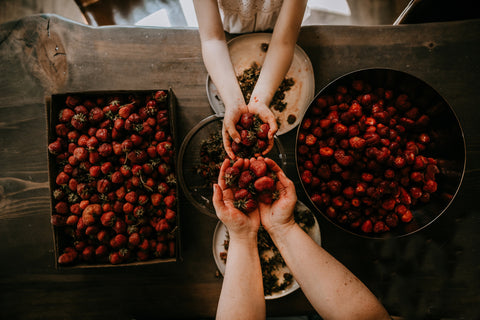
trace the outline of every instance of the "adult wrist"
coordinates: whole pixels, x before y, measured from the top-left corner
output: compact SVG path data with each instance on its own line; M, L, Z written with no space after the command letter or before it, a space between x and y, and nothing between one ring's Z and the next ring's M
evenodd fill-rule
M294 229L299 226L298 225L294 220L293 218L286 223L269 228L267 231L271 237L274 242L277 242L277 239L281 239L283 238Z

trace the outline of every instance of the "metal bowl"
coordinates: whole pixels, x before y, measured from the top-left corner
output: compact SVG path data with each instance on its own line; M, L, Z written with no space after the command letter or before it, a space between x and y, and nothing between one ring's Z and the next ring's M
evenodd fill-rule
M302 121L310 115L312 107L318 97L326 95L333 95L339 85L351 86L353 80L362 80L371 84L372 88L382 88L391 89L398 93L406 93L412 102L423 113L429 115L430 119L428 126L431 142L427 149L422 153L426 156L437 159L440 173L436 175L436 181L438 185L437 191L432 194L429 202L416 205L410 208L414 217L408 224L400 222L398 226L384 233L364 233L358 228L353 228L330 218L321 210L315 204L311 199L306 187L302 180L301 183L304 191L309 197L311 203L320 214L343 230L366 238L385 238L406 236L423 229L437 219L448 207L453 200L461 184L465 170L466 156L466 150L464 136L460 123L453 110L445 99L430 85L414 76L404 72L388 69L373 68L355 71L344 75L331 82L318 93L302 117ZM300 178L298 147L298 139L301 129L301 124L297 130L297 137L295 157L297 172Z
M215 115L211 115L200 122L188 132L179 150L179 183L187 199L202 213L217 219L212 202L213 191L212 184L205 180L201 175L197 173L197 168L201 163L201 158L200 153L202 142L207 139L213 134L220 133L223 121L223 117ZM286 163L286 155L283 147L279 140L276 136L274 139L274 147L266 156L274 160L284 170Z

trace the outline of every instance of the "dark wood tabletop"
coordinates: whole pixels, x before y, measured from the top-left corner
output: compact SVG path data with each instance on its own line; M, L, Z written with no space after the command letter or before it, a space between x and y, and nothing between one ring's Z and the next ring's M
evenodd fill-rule
M177 97L178 135L181 141L194 125L213 113L208 102L205 86L207 73L202 61L198 31L194 29L121 27L89 27L52 15L37 15L0 25L0 319L134 319L207 318L214 317L222 283L212 253L212 239L217 220L199 212L184 199L181 204L182 261L164 264L100 269L56 269L50 218L51 212L48 176L45 98L55 93L112 90L146 90L171 87ZM314 68L316 92L340 75L359 69L377 67L391 68L409 73L427 82L447 100L455 112L463 129L466 147L466 169L459 191L450 207L428 227L407 237L377 240L363 238L344 232L318 214L323 247L343 263L373 291L392 314L410 319L415 318L430 319L451 318L478 319L480 298L480 212L476 205L480 187L480 118L478 93L480 89L480 20L393 26L311 26L302 28L298 42L310 58ZM268 316L306 315L315 313L300 289L285 297L267 301ZM279 137L287 152L287 174L298 186L299 181L294 162L295 130ZM301 188L297 188L300 199L309 204Z

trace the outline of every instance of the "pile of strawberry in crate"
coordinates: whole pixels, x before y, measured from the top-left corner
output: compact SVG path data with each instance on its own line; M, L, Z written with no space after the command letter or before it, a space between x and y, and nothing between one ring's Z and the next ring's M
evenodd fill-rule
M170 91L135 92L70 94L53 96L50 106L49 158L53 209L51 220L56 240L57 262L61 265L76 265L121 264L154 260L174 260L178 253L178 216L174 137Z

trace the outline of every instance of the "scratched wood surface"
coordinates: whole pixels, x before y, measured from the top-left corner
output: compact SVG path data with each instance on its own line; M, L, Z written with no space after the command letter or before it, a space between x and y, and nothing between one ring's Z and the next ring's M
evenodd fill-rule
M201 214L184 200L181 204L182 246L183 262L172 264L88 270L55 270L54 265L53 240L50 224L50 209L47 168L47 138L44 100L50 94L75 91L174 89L178 104L178 135L181 140L195 124L211 114L205 90L206 71L203 65L197 30L124 27L89 27L52 15L38 15L0 25L0 319L97 319L208 318L214 316L222 281L217 275L212 253L212 238L216 220ZM449 209L429 227L409 237L379 241L373 241L346 234L319 216L323 246L365 282L393 314L407 318L421 317L446 318L478 318L480 259L477 248L480 243L478 210L475 205L480 186L480 137L477 95L480 78L480 20L400 26L358 27L332 26L304 27L298 42L310 57L315 71L316 91L344 73L368 67L387 67L408 72L424 80L438 90L453 107L463 128L466 142L467 167L460 191ZM312 314L314 310L299 290L286 297L267 302L267 313L273 316ZM293 160L295 136L293 131L280 138L287 151L287 174L298 184L298 178ZM298 187L299 198L308 202Z

